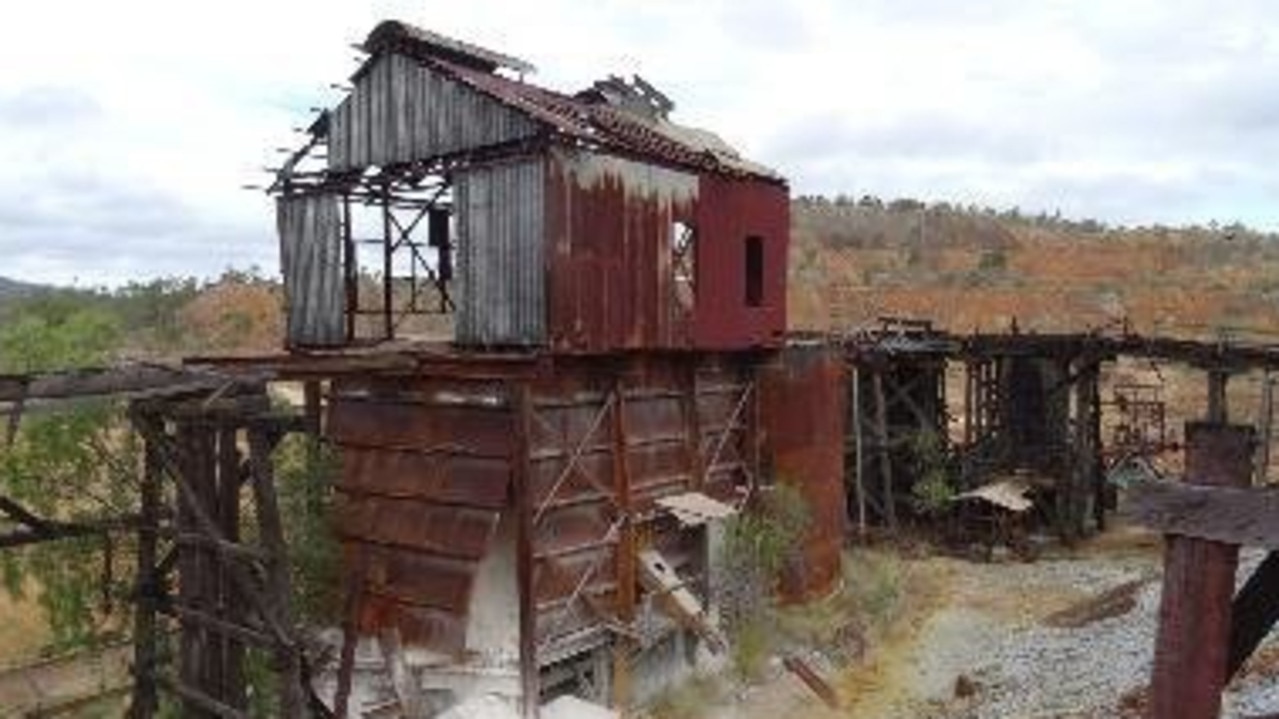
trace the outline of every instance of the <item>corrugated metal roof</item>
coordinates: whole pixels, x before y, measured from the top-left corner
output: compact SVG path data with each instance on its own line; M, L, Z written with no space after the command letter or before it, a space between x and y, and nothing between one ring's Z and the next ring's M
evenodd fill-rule
M714 133L673 123L661 116L649 116L629 111L600 99L598 94L584 93L579 98L488 71L487 67L432 50L433 44L423 44L413 51L406 50L402 43L376 43L369 46L375 53L355 75L357 81L386 53L396 53L406 56L464 84L544 125L560 138L591 147L661 163L732 176L748 176L780 182L784 179L772 169L746 159ZM429 33L400 23L403 33ZM509 62L491 64L513 67Z
M527 61L484 48L395 20L387 20L375 27L362 45L369 54L389 49L397 49L413 53L429 55L443 55L463 64L472 65L489 71L501 67L521 72L535 72L535 67Z

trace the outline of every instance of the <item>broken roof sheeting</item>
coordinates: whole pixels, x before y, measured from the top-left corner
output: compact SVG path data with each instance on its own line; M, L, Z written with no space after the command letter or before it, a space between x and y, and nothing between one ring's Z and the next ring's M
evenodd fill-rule
M688 492L660 498L654 503L670 512L685 526L699 526L711 521L724 519L738 513L735 508L699 492Z
M1030 489L1025 485L1015 481L1003 480L984 485L976 489L959 494L955 496L955 500L970 499L980 499L997 506L1013 512L1023 512L1033 507L1033 502L1026 495Z
M365 51L374 54L390 50L398 50L410 55L443 56L455 62L491 72L501 67L523 73L533 73L537 69L527 61L449 37L396 20L388 20L379 24L369 34L362 46Z
M644 116L584 93L579 98L493 73L495 67L512 67L520 61L396 22L397 30L383 33L394 40L372 41L383 26L373 32L365 46L374 54L355 74L356 91L345 102L350 103L361 92L364 78L390 53L405 56L445 78L454 80L528 117L549 130L551 135L562 141L658 163L731 176L746 176L777 182L785 181L776 171L746 159L721 138L709 131L682 126L660 117ZM433 159L428 157L399 157L396 161L407 162ZM437 39L412 40L418 35Z

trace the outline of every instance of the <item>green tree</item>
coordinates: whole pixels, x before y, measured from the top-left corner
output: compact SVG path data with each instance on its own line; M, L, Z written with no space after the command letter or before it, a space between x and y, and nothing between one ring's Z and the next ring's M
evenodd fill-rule
M0 454L0 492L43 518L74 521L125 513L131 502L137 447L133 436L124 429L122 409L117 402L81 402L54 412L28 413L14 442ZM15 596L34 590L52 631L55 650L87 644L110 634L113 625L105 611L120 588L102 580L117 573L107 571L107 560L128 555L132 549L95 536L27 546L19 550L0 553L5 588ZM54 294L25 302L9 321L0 326L0 372L25 373L105 363L114 356L123 334L118 318L82 294Z

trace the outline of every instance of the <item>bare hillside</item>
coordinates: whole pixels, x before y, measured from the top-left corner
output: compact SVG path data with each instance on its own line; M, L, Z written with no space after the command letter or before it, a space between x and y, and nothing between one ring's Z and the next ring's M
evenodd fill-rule
M902 201L885 204L868 200L857 202L802 198L793 202L790 313L793 328L822 330L855 327L887 314L930 318L955 331L1006 329L1015 319L1023 329L1079 331L1128 321L1139 332L1204 336L1224 331L1247 335L1264 334L1279 326L1279 239L1237 226L1198 228L1107 228L1093 221L1073 222L1051 217L1036 217Z

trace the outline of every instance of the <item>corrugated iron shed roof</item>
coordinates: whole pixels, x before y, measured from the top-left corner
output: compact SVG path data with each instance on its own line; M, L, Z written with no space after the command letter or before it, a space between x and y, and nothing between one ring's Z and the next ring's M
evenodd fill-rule
M535 67L527 61L458 40L396 20L388 20L378 24L368 36L362 46L365 51L374 54L388 50L397 50L413 55L442 56L460 64L471 66L491 72L500 67L523 73L535 72Z
M365 47L375 54L353 76L358 79L385 52L399 52L525 115L550 129L554 135L577 144L663 164L733 176L746 176L784 183L782 176L770 168L746 159L714 133L673 123L661 116L649 116L629 111L601 99L598 94L584 93L572 96L492 72L498 67L532 69L527 63L447 38L447 42L467 48L464 57L440 42L423 40L409 52L403 42L372 42L386 22L372 33ZM442 38L431 32L395 22L399 39L417 37Z

